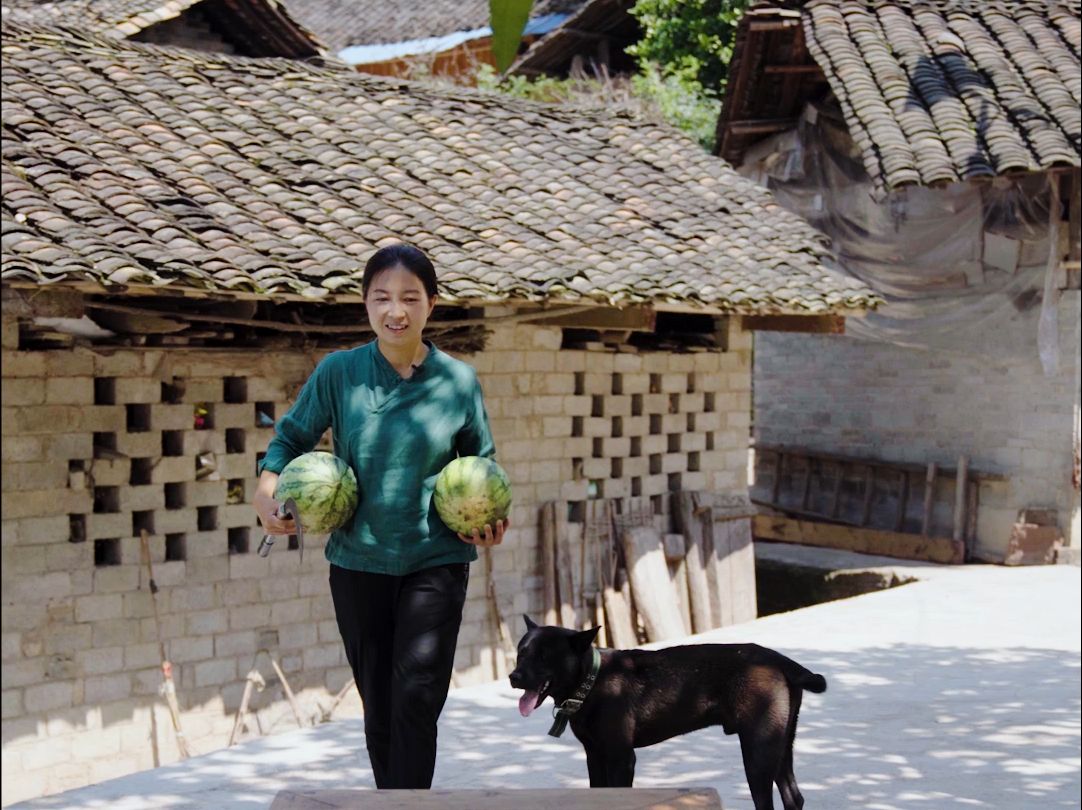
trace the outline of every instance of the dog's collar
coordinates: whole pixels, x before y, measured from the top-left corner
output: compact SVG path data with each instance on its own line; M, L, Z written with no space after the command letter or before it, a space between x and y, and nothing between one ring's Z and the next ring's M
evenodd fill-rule
M586 677L572 696L553 709L554 723L548 732L550 736L559 737L564 732L571 717L578 712L591 689L596 679L599 670L601 659L600 653L596 647L592 647L592 659L590 669Z

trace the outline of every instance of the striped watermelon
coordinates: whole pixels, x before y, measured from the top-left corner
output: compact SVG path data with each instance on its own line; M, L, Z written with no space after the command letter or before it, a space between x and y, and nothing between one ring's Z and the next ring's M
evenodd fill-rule
M351 517L358 503L359 495L356 477L349 465L331 453L320 451L314 451L299 456L287 464L280 474L275 491L275 499L282 503L292 497L298 506L303 531L317 534L326 534L344 525Z
M508 518L512 497L510 482L504 470L495 462L487 458L475 456L465 456L451 461L441 472L437 478L433 498L437 512L445 524L457 533L470 534L475 527L482 532L486 524L495 527L495 522Z

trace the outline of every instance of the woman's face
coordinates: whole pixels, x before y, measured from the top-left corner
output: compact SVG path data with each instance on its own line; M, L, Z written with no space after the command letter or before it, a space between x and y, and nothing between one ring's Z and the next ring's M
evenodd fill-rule
M429 298L420 279L399 264L382 271L372 279L365 300L369 321L378 339L390 345L407 345L420 341L423 329L436 303L436 298Z

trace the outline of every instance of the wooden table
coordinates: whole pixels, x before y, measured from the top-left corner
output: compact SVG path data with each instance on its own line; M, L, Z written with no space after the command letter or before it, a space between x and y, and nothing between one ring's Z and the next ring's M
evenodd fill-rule
M520 789L413 790L284 790L278 793L272 805L271 810L409 810L573 810L723 810L718 794L713 788L673 788L651 789L617 788L583 789Z

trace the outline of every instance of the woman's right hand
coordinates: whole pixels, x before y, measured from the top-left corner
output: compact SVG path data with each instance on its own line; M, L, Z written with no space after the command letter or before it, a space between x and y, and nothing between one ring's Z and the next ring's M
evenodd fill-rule
M280 504L273 496L277 484L278 474L267 471L262 471L253 500L253 505L265 533L278 536L285 536L297 533L297 528L294 520L290 517L278 517L278 511Z

